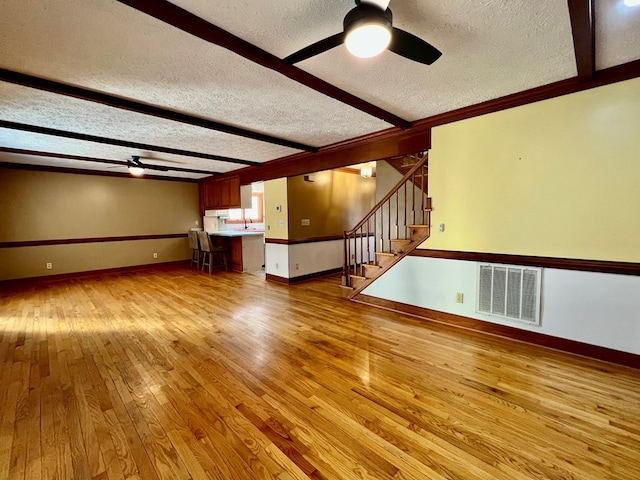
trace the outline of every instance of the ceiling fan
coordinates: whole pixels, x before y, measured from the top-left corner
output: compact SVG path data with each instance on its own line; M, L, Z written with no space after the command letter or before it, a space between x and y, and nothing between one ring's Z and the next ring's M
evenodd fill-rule
M148 169L162 171L169 171L170 169L169 167L154 165L143 164L140 159L142 157L135 155L133 155L131 160L127 160L127 167L130 173L135 176L140 176L144 174L145 169Z
M427 42L410 33L392 26L392 13L388 6L390 0L355 0L356 7L349 11L343 21L343 32L328 37L302 49L283 59L285 63L291 65L327 51L345 42L350 53L361 58L371 58L386 49L411 60L429 65L436 61L442 54L439 50Z

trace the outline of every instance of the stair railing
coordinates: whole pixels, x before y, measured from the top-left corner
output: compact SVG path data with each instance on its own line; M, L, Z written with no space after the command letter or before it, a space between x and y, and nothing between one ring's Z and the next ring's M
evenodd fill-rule
M428 225L429 221L427 182L428 168L427 163L428 155L426 152L416 156L417 162L404 176L364 217L353 229L343 232L344 244L343 285L351 286L350 275L364 276L364 265L375 261L375 252L392 252L391 241L395 239L408 239L410 234L410 225Z

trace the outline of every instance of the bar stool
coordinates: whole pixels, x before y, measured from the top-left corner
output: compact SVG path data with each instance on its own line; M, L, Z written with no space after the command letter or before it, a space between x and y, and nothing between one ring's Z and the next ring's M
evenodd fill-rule
M198 232L198 238L200 246L200 250L203 252L202 269L204 272L205 266L209 266L209 273L212 273L213 261L213 255L221 257L222 262L216 266L223 266L226 272L227 266L226 248L222 246L213 246L208 232L200 231Z
M194 262L196 267L196 268L200 268L201 251L199 247L198 236L198 232L194 230L190 230L188 233L189 245L192 250L192 257L190 265L193 266Z

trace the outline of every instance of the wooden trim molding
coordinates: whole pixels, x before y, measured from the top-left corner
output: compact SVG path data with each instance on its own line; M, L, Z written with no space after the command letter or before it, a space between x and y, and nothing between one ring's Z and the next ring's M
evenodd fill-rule
M586 90L640 77L640 59L624 64L597 71L591 80L585 80L575 77L545 85L466 107L416 121L412 124L412 128L424 128L428 126L433 127L504 110Z
M413 256L482 262L507 264L557 269L619 274L640 276L640 263L592 260L546 257L504 254L439 250L425 249L417 249L407 255Z
M124 98L104 93L46 79L22 73L0 68L0 80L11 83L84 100L121 109L149 115L182 123L201 127L234 135L301 150L315 152L318 148L296 142L207 119Z
M288 239L268 238L265 237L265 244L274 244L287 245L289 244L289 240Z
M285 285L289 285L289 280L288 278L275 275L267 273L265 277L266 277L267 282L268 281Z
M595 32L594 9L594 0L568 0L568 4L570 16L577 69L579 79L584 80L590 80L594 77L595 71Z
M235 170L232 174L240 176L241 184L245 185L256 181L267 180L300 175L339 168L355 164L412 154L430 149L431 143L431 125L419 125L403 130L395 127L334 144L322 147L314 154L303 152L267 162L258 167L253 166Z
M335 235L331 236L327 236L311 237L295 239L285 239L265 238L265 243L287 245L300 244L322 242L327 241L342 240L344 236L340 235Z
M0 162L0 168L31 171L70 174L90 175L99 176L125 178L133 180L151 180L174 181L199 184L200 180L198 179L153 175L146 174L140 178L127 173L110 172L102 170L92 170L76 168L57 167L51 166L24 164L20 163Z
M409 122L393 114L308 73L300 68L287 64L274 55L218 27L178 6L172 4L165 0L119 0L120 2L147 14L159 20L206 41L229 50L255 63L279 73L310 88L375 117L401 128L409 128Z
M252 161L193 151L129 141L73 132L45 127L2 120L0 120L0 127L15 130L23 131L40 134L104 144L120 146L143 150L147 150L206 159L236 164L258 166L262 165L261 163Z
M322 242L329 241L343 240L345 236L341 235L328 235L330 236L325 236L309 237L293 239L287 239L265 238L265 243L287 245L301 244ZM357 235L350 236L358 238L367 236L366 234L359 234ZM373 233L368 235L369 237L373 236Z
M361 294L351 299L357 302L396 312L407 314L424 320L433 321L451 326L508 338L587 357L598 359L617 364L640 369L640 355L630 353L561 338L502 325L420 307Z
M332 269L289 278L283 277L270 274L266 274L266 280L286 285L290 285L299 283L327 276L331 276L342 271L342 267Z
M232 173L239 176L243 185L258 181L301 175L348 166L353 164L385 159L427 150L431 147L431 129L437 126L504 110L622 81L640 77L640 59L631 62L595 72L592 79L587 80L576 77L556 82L499 98L490 100L413 122L408 129L391 128L323 147L315 154L301 153L266 162L260 167L246 167Z
M115 160L67 154L21 149L6 147L0 147L0 152L12 154L33 156L55 158L84 161L94 163L114 165L125 167L129 166L129 162L120 160ZM150 164L145 160L144 165L145 170L158 171L171 171L209 175L219 175L219 172L171 166Z
M162 239L183 238L187 238L187 233L176 233L172 234L159 234L147 235L125 236L103 237L81 238L44 240L26 241L0 242L0 248L13 248L34 247L58 245L80 244L128 241L151 240Z

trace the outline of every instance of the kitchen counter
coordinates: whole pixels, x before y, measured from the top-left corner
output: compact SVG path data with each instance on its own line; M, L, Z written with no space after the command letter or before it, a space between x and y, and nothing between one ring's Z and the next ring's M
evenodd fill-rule
M265 232L264 231L250 230L226 230L224 231L208 232L210 236L227 237L233 237L254 236L263 236Z
M229 256L231 270L237 272L253 272L260 271L264 263L264 231L260 230L224 230L212 232L208 232L214 245L225 246Z

